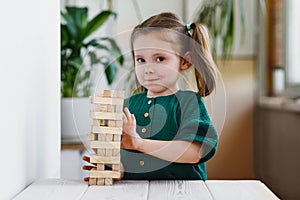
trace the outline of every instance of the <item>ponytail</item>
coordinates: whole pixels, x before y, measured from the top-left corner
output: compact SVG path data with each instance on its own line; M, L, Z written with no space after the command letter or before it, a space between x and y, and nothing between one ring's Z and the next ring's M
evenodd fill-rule
M189 35L193 40L190 41L190 49L192 57L192 62L195 68L195 73L198 91L199 95L203 97L207 96L214 90L216 86L216 82L217 68L212 56L210 49L209 39L209 35L206 27L198 23L193 23L189 25L192 30L191 36L187 28L186 29Z

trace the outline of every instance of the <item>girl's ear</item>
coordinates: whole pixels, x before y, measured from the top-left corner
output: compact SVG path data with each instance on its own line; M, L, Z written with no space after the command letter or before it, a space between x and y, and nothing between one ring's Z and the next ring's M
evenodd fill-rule
M191 52L190 51L186 52L183 56L182 58L181 56L180 69L183 70L187 69L192 65L191 58Z

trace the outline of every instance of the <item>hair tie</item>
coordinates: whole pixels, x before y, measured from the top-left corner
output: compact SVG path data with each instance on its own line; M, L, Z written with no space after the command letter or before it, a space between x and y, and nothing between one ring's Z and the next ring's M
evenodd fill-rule
M187 24L186 26L186 30L189 31L192 29L191 24Z

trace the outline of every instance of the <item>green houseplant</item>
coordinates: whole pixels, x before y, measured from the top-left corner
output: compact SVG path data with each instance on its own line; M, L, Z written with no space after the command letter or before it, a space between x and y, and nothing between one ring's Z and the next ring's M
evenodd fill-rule
M212 49L213 57L216 58L217 50L219 44L222 51L221 55L224 60L228 59L231 55L235 34L235 27L239 22L242 29L242 39L245 33L245 13L244 4L243 0L237 2L236 4L234 0L204 0L201 4L199 9L196 13L196 21L202 23L206 25L209 31L210 35L212 39Z
M90 20L88 20L88 7L67 7L64 9L67 11L61 13L63 20L61 24L61 93L62 97L68 97L89 96L91 87L90 77L91 71L95 65L99 64L105 67L105 74L109 85L112 83L116 74L119 65L122 66L124 61L120 48L112 38L106 37L95 37L91 38L90 36L96 31L112 16L116 17L116 13L109 10L102 11Z
M64 12L61 12L62 19L61 26L61 112L61 133L62 139L78 142L86 135L89 130L90 125L89 118L89 111L90 107L89 100L87 97L91 95L92 83L90 76L94 67L104 67L105 71L105 76L109 85L112 83L117 72L118 66L122 66L124 61L120 48L112 38L108 37L97 37L94 33L101 28L104 23L108 21L110 17L116 17L116 13L109 10L102 11L97 14L90 20L88 20L88 7L66 7Z

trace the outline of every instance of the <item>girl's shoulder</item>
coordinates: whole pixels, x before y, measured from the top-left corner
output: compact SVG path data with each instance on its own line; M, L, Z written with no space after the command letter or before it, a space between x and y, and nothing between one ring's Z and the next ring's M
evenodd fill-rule
M142 100L143 99L147 98L146 93L147 92L140 92L142 93L133 94L133 95L129 97L124 99L124 102L125 106L132 102L137 102Z
M134 94L124 100L128 99L127 100L135 99L146 98L147 98L147 92L145 91L146 92L142 92L140 93Z
M178 99L188 100L189 99L197 99L198 101L202 101L202 97L196 92L188 90L180 90L176 93L178 94L176 95Z
M186 95L187 96L194 95L201 96L199 94L193 91L189 90L179 90L177 93L181 95Z
M196 92L188 90L180 90L175 93L176 94L165 96L157 97L155 98L160 100L160 102L168 101L167 102L174 100L184 104L189 102L193 102L202 103L202 97ZM142 93L135 94L125 99L125 104L127 104L133 102L140 102L147 101L147 92L140 92Z

